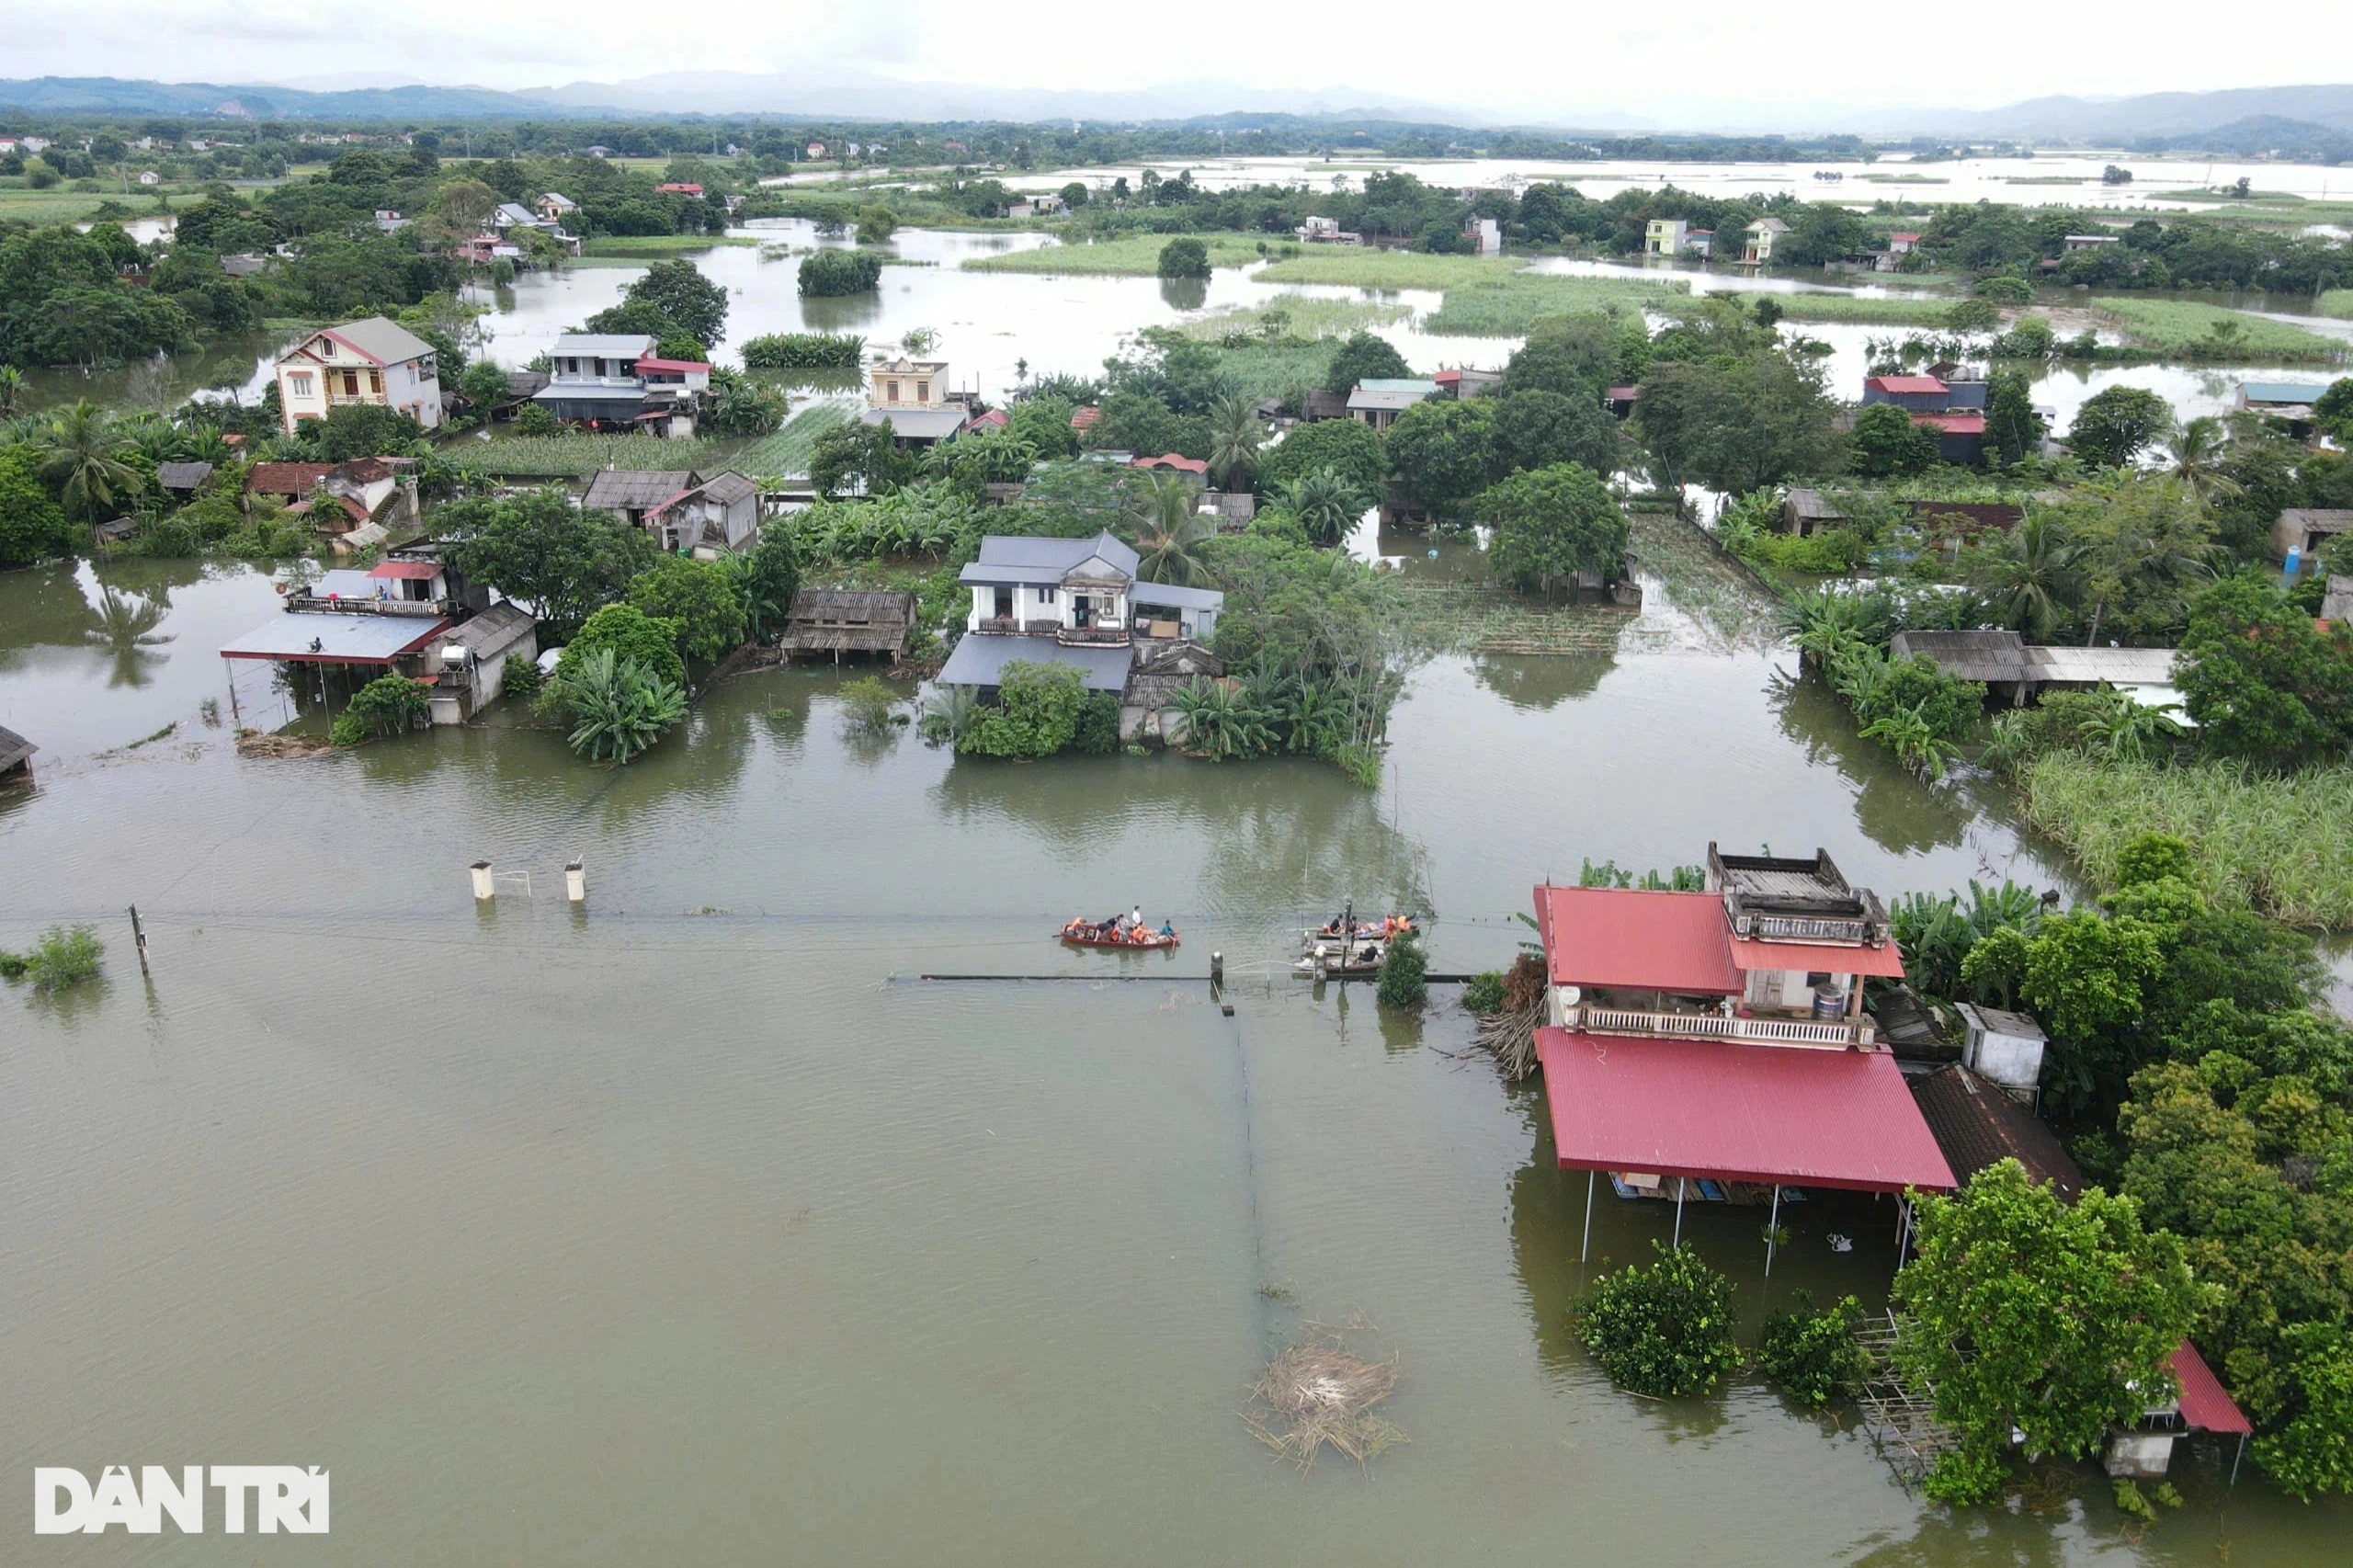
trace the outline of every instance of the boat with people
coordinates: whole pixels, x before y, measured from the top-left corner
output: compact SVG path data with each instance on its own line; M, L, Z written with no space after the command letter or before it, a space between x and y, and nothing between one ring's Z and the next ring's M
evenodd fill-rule
M1293 966L1294 972L1318 980L1377 977L1389 945L1377 938L1347 942L1320 942Z
M1420 929L1413 915L1390 915L1379 920L1357 920L1351 909L1337 915L1319 927L1302 930L1302 946L1311 948L1318 944L1374 941L1386 943L1402 936L1419 936Z
M1140 906L1127 917L1116 915L1100 921L1090 921L1074 916L1057 932L1059 941L1081 948L1142 950L1174 949L1180 945L1180 935L1166 919L1157 929L1144 924Z

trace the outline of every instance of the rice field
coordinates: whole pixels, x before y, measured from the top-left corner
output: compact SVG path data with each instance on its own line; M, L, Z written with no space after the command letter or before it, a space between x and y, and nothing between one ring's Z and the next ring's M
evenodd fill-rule
M2032 764L2020 791L2029 821L2072 851L2097 886L2113 886L2120 849L2139 835L2154 832L2177 835L2192 845L2197 883L2209 901L2220 906L2246 907L2291 925L2353 929L2353 835L2325 829L2353 819L2353 768L2316 768L2282 778L2220 763L2172 767L2112 763L2071 753L2053 753Z
M960 267L965 270L1066 276L1155 276L1161 249L1174 237L1196 238L1205 244L1212 267L1240 267L1259 259L1265 236L1251 233L1215 233L1188 235L1132 234L1077 244L1069 243L963 259Z
M1459 580L1400 579L1394 585L1401 630L1417 646L1432 652L1520 655L1586 656L1613 654L1636 612L1611 605L1548 605L1531 601L1482 578Z
M1290 401L1307 390L1324 384L1336 347L1328 342L1290 339L1273 343L1257 343L1217 349L1221 369L1241 392L1253 399L1275 395Z
M2181 358L2255 363L2268 361L2328 361L2347 357L2348 344L2291 324L2216 306L2187 301L2101 297L2090 301L2092 308L2116 324L2134 346Z

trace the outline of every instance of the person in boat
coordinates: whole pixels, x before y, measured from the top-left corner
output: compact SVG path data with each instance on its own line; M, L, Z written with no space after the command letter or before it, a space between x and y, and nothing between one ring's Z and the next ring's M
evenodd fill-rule
M1344 936L1347 934L1345 928L1347 923L1347 917L1345 911L1336 915L1319 929L1318 935L1327 937Z
M1140 902L1134 905L1128 921L1131 927L1142 930L1144 926Z
M1373 964L1379 961L1381 955L1381 949L1379 943L1368 942L1359 952L1358 962L1364 964Z
M1159 931L1159 936L1165 939L1173 939L1176 934L1170 920L1165 917L1163 925Z

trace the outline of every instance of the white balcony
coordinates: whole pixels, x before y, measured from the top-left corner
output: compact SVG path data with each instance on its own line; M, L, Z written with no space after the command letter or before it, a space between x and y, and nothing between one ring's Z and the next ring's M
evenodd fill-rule
M1852 1019L1825 1020L1806 1018L1744 1017L1715 1012L1655 1012L1588 1005L1560 1006L1561 1027L1573 1031L1621 1036L1719 1040L1742 1042L1843 1049L1852 1046L1870 1047L1875 1041L1875 1024L1867 1015Z

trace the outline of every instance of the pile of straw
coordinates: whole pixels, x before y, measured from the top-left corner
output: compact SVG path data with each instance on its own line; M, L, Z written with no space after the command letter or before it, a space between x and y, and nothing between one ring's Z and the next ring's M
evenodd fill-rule
M237 754L244 757L275 758L310 757L324 755L337 749L328 741L320 737L267 733L246 729L237 732L235 743Z
M1496 1012L1480 1020L1477 1029L1478 1043L1495 1055L1508 1080L1519 1081L1534 1072L1538 1064L1533 1034L1545 1017L1546 985L1542 960L1523 951L1505 975L1503 1005Z
M1393 1392L1400 1376L1397 1361L1367 1361L1346 1351L1336 1335L1324 1335L1285 1349L1271 1360L1252 1392L1254 1403L1243 1417L1258 1439L1307 1470L1324 1445L1362 1464L1393 1443L1405 1441L1404 1431L1370 1411Z

